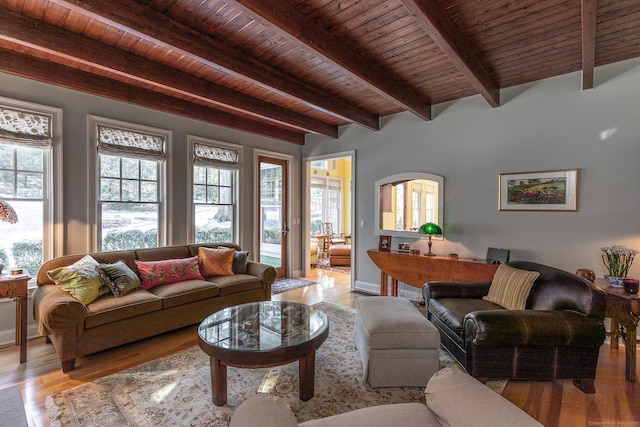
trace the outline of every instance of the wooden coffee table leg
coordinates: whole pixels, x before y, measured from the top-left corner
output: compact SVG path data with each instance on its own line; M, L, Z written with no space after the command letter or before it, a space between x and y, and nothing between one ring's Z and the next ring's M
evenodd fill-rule
M227 402L227 366L222 363L217 359L210 357L210 368L212 391L212 400L215 406L224 406Z
M306 401L310 400L314 396L315 378L315 352L311 352L299 361L299 395L301 400Z

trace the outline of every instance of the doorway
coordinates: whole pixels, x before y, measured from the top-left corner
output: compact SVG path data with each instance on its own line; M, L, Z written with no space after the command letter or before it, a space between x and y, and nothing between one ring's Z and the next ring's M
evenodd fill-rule
M258 208L259 218L259 242L258 261L272 266L276 269L277 278L286 277L287 255L287 237L289 230L289 226L287 222L288 214L288 161L284 159L271 157L264 155L258 155L259 186Z
M356 239L354 225L355 221L354 202L354 162L355 152L347 152L308 158L304 161L305 186L305 240L305 253L303 274L307 276L312 268L324 268L341 271L351 275L351 280L353 285ZM342 258L339 263L330 262L329 250L332 245L336 246L332 252L340 245ZM331 230L330 235L326 234L328 229ZM344 253L348 253L344 262Z

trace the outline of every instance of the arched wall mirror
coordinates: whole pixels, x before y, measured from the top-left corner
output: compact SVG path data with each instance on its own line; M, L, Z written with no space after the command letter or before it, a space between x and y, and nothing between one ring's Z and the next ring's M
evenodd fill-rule
M443 215L444 195L444 180L442 176L426 173L415 172L398 174L375 181L376 208L375 227L376 235L388 235L396 237L420 238L419 227L428 222L436 223L444 230Z

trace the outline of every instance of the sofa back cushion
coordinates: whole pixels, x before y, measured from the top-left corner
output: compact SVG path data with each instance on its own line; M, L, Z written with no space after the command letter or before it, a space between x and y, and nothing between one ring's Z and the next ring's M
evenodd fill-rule
M606 297L603 291L597 288L586 279L571 273L552 267L536 263L524 261L515 261L507 263L510 267L539 272L540 276L536 280L529 296L528 307L535 310L572 310L588 315L603 318L606 305Z
M150 289L160 285L195 279L204 280L204 278L201 274L199 269L198 256L188 258L151 261L142 261L136 260L135 262L138 268L141 284L144 289Z
M514 268L504 264L501 264L496 271L487 295L482 298L509 310L522 310L526 308L527 299L536 279L539 277L540 273L536 271L531 271Z

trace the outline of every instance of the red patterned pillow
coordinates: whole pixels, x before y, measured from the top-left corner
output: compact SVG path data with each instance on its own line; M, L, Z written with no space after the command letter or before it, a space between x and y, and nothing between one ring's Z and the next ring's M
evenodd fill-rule
M199 270L198 255L190 258L162 260L146 262L135 260L139 273L143 289L150 289L157 286L165 284L194 279L204 279Z

